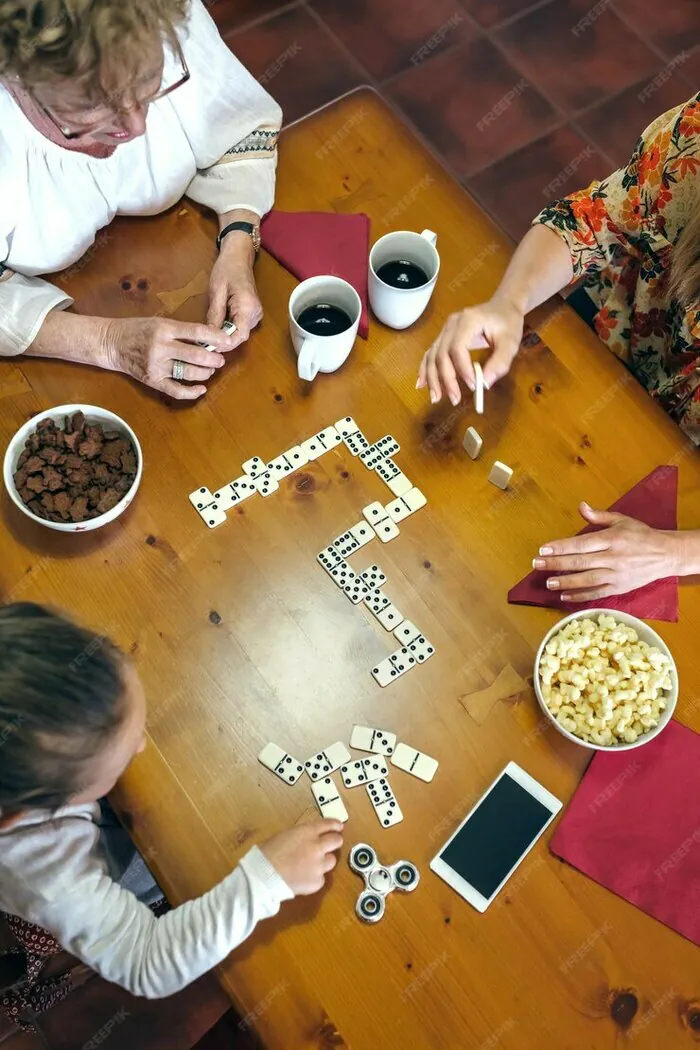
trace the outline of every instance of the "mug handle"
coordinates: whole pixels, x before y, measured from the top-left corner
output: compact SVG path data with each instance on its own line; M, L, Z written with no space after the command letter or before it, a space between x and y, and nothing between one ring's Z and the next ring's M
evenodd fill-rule
M299 377L306 381L313 381L316 377L319 370L319 366L315 358L314 349L319 340L307 337L303 339L298 355L298 371Z
M432 230L426 229L422 231L420 236L424 238L430 242L435 247L437 240L437 236Z

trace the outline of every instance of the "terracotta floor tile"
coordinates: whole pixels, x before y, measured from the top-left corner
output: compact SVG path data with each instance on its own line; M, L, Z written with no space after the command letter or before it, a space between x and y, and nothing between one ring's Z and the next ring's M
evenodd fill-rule
M427 138L459 173L469 175L485 167L551 128L557 118L552 106L500 53L488 40L480 38L471 43L453 49L397 77L385 88Z
M660 59L619 18L610 8L603 8L587 27L581 22L592 12L591 0L557 0L532 12L498 33L497 37L514 62L548 98L567 113L573 113L625 88L657 70Z
M381 81L415 65L420 65L450 45L472 39L479 31L477 25L455 0L401 0L352 0L316 0L312 5L324 21L371 75Z
M700 12L697 0L614 0L613 6L618 12L626 17L648 41L652 42L670 58L675 56L684 50L689 50L700 44Z
M225 35L226 40L234 53L267 88L283 107L285 123L290 123L366 81L366 77L358 66L347 58L329 34L308 11L302 8L296 8L273 17L261 24L240 32Z
M209 12L223 35L252 21L273 13L283 7L288 6L292 0L204 0Z
M588 185L593 179L602 177L609 173L609 164L578 133L568 126L563 126L465 182L466 186L514 240L520 240L529 227L532 220L546 203Z
M688 86L688 98L697 93L700 89L700 48L696 48L685 56L676 64L675 69L678 75Z
M166 999L150 1000L134 997L116 986L95 977L41 1017L38 1022L42 1033L52 1050L76 1050L108 1026L110 1030L103 1044L111 1050L190 1050L219 1020L230 1007L230 1003L213 977L205 976L179 993Z
M641 132L660 114L686 101L689 96L688 86L679 75L675 74L658 86L650 79L635 85L613 99L577 118L577 123L591 138L599 149L609 156L614 165L618 167L626 163Z
M507 19L521 14L531 9L538 0L461 0L463 6L467 8L483 26L492 27Z

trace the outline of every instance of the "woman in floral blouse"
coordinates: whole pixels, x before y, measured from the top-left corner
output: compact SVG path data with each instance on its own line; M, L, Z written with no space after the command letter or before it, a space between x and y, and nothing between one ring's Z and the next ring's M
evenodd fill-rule
M474 381L470 350L488 347L493 351L483 370L488 387L508 372L522 340L525 314L568 285L583 278L597 333L696 444L700 444L700 111L700 93L689 102L659 117L642 135L627 166L607 178L544 208L519 246L500 285L490 302L453 314L421 363L417 386L428 389L433 404L445 393L455 406L461 400L460 379L473 391ZM581 512L586 521L606 527L597 533L546 543L533 562L534 568L569 573L562 601L594 599L625 592L667 575L688 575L700 572L700 532L660 532L626 516L593 509L582 503ZM556 574L546 581L551 590L561 591L562 580Z

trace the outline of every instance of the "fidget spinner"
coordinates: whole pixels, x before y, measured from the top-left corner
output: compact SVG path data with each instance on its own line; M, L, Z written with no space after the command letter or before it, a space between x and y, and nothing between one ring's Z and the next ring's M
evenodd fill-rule
M375 850L367 844L359 843L349 851L349 863L350 869L364 878L365 887L360 894L356 906L356 914L363 922L372 923L379 921L385 913L385 897L395 889L406 892L414 890L421 878L417 867L411 862L402 860L386 867L380 863Z

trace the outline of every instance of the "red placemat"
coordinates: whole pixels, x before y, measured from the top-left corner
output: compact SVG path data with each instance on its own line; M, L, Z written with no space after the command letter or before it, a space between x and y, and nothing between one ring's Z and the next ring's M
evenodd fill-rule
M551 841L551 851L591 878L695 943L700 945L700 802L700 735L672 720L659 736L639 748L622 752L597 752Z
M344 279L356 289L363 303L358 335L367 340L369 329L368 294L368 267L370 220L366 214L344 214L313 212L288 213L274 210L261 222L261 244L284 267L301 281L314 276L331 275Z
M670 577L658 580L625 594L586 602L562 602L559 595L546 589L546 580L550 574L542 570L533 570L509 591L507 596L510 603L544 606L560 609L565 614L579 610L600 607L627 612L643 619L654 619L674 622L678 621L678 577ZM607 509L631 516L657 529L672 530L677 529L677 502L678 468L674 466L659 466ZM588 525L576 535L599 531L600 526Z

